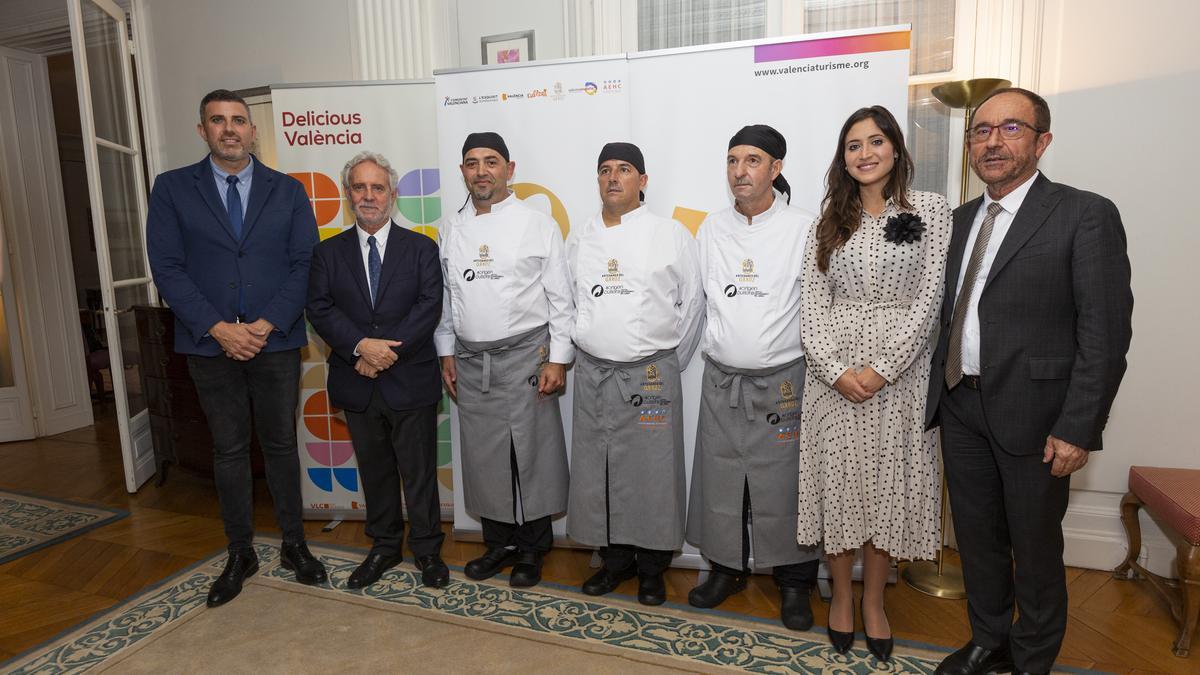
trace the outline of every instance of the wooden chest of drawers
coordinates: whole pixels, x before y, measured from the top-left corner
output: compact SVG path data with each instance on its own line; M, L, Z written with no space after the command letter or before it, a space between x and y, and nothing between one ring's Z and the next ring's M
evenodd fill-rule
M174 316L170 309L161 307L135 306L134 310L140 351L142 359L141 380L146 396L160 486L166 479L168 466L177 465L187 472L209 477L213 475L212 438L210 429L188 371L187 357L174 351ZM252 441L251 456L254 476L264 476L261 454L256 437Z

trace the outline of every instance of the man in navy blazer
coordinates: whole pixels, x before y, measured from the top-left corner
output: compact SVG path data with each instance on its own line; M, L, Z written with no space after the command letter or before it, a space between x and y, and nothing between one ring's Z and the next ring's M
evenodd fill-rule
M240 592L243 580L259 568L253 545L253 519L250 447L252 420L262 448L268 482L282 536L281 562L301 583L314 584L327 580L326 568L307 551L301 515L300 474L295 417L299 397L300 349L307 341L303 310L312 248L317 240L316 221L301 183L266 167L249 153L256 134L247 104L236 93L218 89L202 98L198 131L211 153L198 163L159 175L151 193L147 226L147 249L154 282L176 316L175 350L185 355L214 439L214 475L229 552L226 567L208 592L209 607L225 604Z
M404 522L401 507L401 482L411 524L408 541L425 586L446 587L450 572L439 554L443 540L436 474L436 416L441 393L440 368L432 338L442 313L443 281L437 246L430 238L398 226L390 219L399 175L379 153L363 152L350 159L342 173L343 188L356 216L356 226L316 246L308 289L307 318L329 347L327 392L332 405L344 410L359 467L367 508L366 534L374 539L372 550L347 581L348 588L367 587L402 560Z

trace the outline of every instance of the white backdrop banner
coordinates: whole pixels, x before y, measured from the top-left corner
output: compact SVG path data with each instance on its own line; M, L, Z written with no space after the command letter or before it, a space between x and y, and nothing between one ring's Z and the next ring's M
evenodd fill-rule
M311 201L322 241L353 225L354 215L344 198L340 174L346 162L364 149L383 154L398 172L397 197L393 218L397 223L436 238L436 228L442 214L436 140L431 132L435 124L432 80L398 82L358 83L272 87L272 102L279 169L302 182ZM365 518L365 505L352 444L342 411L330 407L325 389L327 348L309 325L309 343L302 353L301 415L298 424L302 496L306 518ZM449 514L453 501L448 414L439 414L438 441L438 477L442 512Z
M642 53L613 58L572 60L436 72L439 164L447 183L443 188L444 209L459 209L468 194L457 172L465 135L478 131L495 131L504 136L516 165L513 190L554 216L566 235L572 223L581 223L600 208L594 163L601 147L608 141L631 140L643 149L648 177L647 203L656 214L673 216L694 233L706 214L733 205L724 174L728 139L744 125L760 123L776 127L789 141L784 173L793 189L793 203L816 212L824 189L824 174L834 153L841 124L856 108L878 104L887 107L905 129L907 117L910 30L907 25ZM690 479L701 376L698 355L684 373L684 411L687 469ZM456 503L455 530L478 531L480 524ZM698 551L687 546L677 564L700 566ZM562 403L569 445L571 400L568 393ZM452 439L458 448L457 415L452 408ZM455 452L456 490L460 489ZM563 534L561 518L555 532Z

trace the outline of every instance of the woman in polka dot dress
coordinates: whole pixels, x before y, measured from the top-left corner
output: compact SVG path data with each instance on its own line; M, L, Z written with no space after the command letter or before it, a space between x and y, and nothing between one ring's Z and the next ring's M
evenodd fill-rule
M797 541L804 546L823 541L833 579L829 624L830 641L842 653L853 643L854 613L851 574L856 550L862 548L864 565L863 622L871 652L884 661L891 655L891 633L882 602L891 559L932 559L940 543L940 477L933 432L924 431L924 411L931 356L931 340L941 302L944 268L951 229L951 211L944 196L908 189L914 167L896 120L886 108L875 106L858 110L844 123L829 172L822 211L806 242L801 331L808 364L803 400Z

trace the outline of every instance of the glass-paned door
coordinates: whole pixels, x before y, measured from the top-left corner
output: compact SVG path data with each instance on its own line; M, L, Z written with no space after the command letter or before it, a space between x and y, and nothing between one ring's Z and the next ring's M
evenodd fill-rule
M116 404L127 490L133 492L153 474L155 469L146 401L141 384L141 357L131 307L156 301L145 248L146 199L129 46L124 12L111 0L68 0L68 6L84 140L85 159L101 283L104 326L108 342L114 395Z

